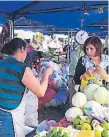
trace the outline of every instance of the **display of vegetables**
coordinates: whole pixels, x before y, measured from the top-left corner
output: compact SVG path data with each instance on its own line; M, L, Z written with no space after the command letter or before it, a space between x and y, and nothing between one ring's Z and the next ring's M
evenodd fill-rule
M96 137L108 137L109 133L109 123L105 121L101 122L97 121L95 117L94 119L92 116L78 116L77 118L76 116L76 120L75 118L71 125L65 128L61 127L52 127L49 131L37 132L35 137L93 137L91 136Z
M86 86L83 90L83 92L86 96L88 101L93 100L97 101L98 102L103 105L107 105L108 103L109 95L109 91L104 87L100 87L99 85L95 84L90 84Z
M35 137L69 137L70 133L68 133L68 132L63 130L60 126L60 128L53 127L55 128L53 128L43 136L40 135L40 133L37 133Z
M81 137L89 137L89 134L91 134L91 136L92 137L92 136L95 137L108 137L109 133L109 123L105 121L99 122L100 121L96 120L96 117L88 116L79 116L81 117L76 117L78 118L74 119L73 123L72 123L75 129L80 130L81 130L77 135L77 136L71 136L74 137L78 137L78 136ZM92 132L95 134L92 134L90 133Z
M79 92L75 93L72 98L72 103L73 107L69 108L65 113L65 116L68 123L70 123L71 128L68 131L68 127L64 128L58 127L54 127L44 135L42 136L40 136L40 133L37 133L37 135L35 137L92 137L92 133L94 137L108 137L109 135L109 118L108 114L109 110L109 107L102 105L106 105L109 104L109 91L104 87L100 87L99 85L93 84L89 84L84 88L83 93ZM71 133L72 131L72 135Z

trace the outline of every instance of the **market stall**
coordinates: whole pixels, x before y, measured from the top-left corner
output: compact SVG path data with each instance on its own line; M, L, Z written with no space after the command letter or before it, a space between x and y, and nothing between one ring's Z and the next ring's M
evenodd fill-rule
M109 118L108 113L109 109L108 106L109 92L106 88L91 84L84 89L83 93L80 92L76 93L75 94L72 98L72 107L67 110L65 114L65 118L61 119L60 121L55 124L55 122L53 125L48 122L47 120L48 124L46 123L39 124L39 128L38 126L36 137L40 137L38 136L45 137L57 136L61 137L65 136L66 137L93 137L91 136L98 137L108 137L109 133L109 122L108 124ZM40 129L39 131L38 133L38 129ZM77 101L78 99L79 101L79 102ZM103 97L104 96L106 97Z
M2 30L0 39L2 44L4 44L14 37L22 38L24 40L29 40L30 48L28 52L30 56L28 64L31 65L37 65L37 76L41 81L42 77L42 74L47 67L49 66L53 68L53 73L50 77L48 87L44 98L37 98L37 103L39 100L39 105L35 106L31 106L31 102L36 105L36 98L30 98L35 96L30 93L28 97L30 103L27 103L28 109L26 112L29 117L26 120L25 133L26 137L108 137L109 133L109 118L108 114L109 110L109 91L105 85L101 85L99 82L92 78L88 79L96 81L96 84L90 83L88 86L83 79L81 87L86 87L80 91L82 92L75 91L75 86L72 81L74 77L75 69L79 58L84 55L83 50L83 45L86 39L90 36L94 35L98 35L102 40L104 48L107 43L108 39L107 35L108 30L107 28L108 24L107 17L107 2L101 2L96 3L86 2L74 2L76 6L74 9L73 2L64 2L64 4L60 3L54 1L52 4L47 2L49 6L52 5L52 9L44 8L45 2L31 2L26 6L20 9L15 11L11 11L11 13L6 13L0 12L9 18L11 23L10 23L8 28L6 23ZM43 106L50 109L48 112L54 116L50 118L48 114L46 117L44 117L45 109L42 113L42 119L39 115L39 123L37 122L38 118L38 114L34 113ZM35 53L35 57L38 51L44 52L47 55L45 59L40 61L35 58L35 60L31 62L31 55ZM40 19L41 16L44 20L46 24L36 21L36 19ZM57 114L50 112L51 111L50 107L54 108ZM46 18L43 18L45 15L45 13L48 13L48 20L46 23ZM68 101L70 95L70 107L68 103L67 109L65 106ZM98 17L97 21L89 22L89 20L93 20ZM57 21L56 15L61 19ZM70 16L65 16L68 11ZM64 106L62 109L58 108L58 111L56 108ZM35 108L35 112L32 111L32 108ZM68 81L71 75L72 79ZM50 21L51 17L54 22ZM37 64L33 63L37 60ZM78 19L74 21L75 17ZM66 23L68 26L64 27ZM18 31L17 29L24 29ZM57 9L57 3L59 4ZM61 110L62 114L59 114ZM92 10L92 12L87 12ZM36 5L39 3L39 6ZM103 40L106 39L106 42ZM72 10L72 14L70 14ZM24 16L22 19L22 15ZM28 31L24 30L28 29ZM10 35L6 34L10 33ZM54 25L47 25L52 24ZM54 13L57 12L57 14ZM70 19L73 18L73 20ZM40 110L39 113L40 116Z

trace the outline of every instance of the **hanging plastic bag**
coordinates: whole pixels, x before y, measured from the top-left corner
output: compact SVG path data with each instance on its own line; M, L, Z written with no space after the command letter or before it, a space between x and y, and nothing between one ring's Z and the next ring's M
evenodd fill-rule
M56 95L55 96L50 102L46 103L45 107L46 106L47 107L53 106L51 107L56 107L62 104L65 104L68 98L68 92L67 85L63 84L61 84Z
M47 103L51 101L56 94L56 91L51 88L48 88L44 96L45 97L42 97L38 98L38 107L39 109Z
M30 91L29 91L26 96L27 96L27 100L25 108L26 109L25 118L25 124L26 126L37 127L38 123L38 111L37 113L38 107L38 99L36 95Z

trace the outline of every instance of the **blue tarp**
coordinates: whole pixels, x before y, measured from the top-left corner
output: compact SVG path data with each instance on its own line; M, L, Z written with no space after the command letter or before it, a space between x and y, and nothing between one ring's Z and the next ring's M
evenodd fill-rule
M82 16L84 26L88 26L89 24L96 23L100 21L108 18L108 1L66 1L32 1L34 2L28 1L0 1L0 11L2 11L2 16L0 19L0 24L5 22L5 17L3 13L3 11L7 13L15 13L12 15L17 15L16 17L18 18L26 16L27 17L37 21L41 23L46 24L52 25L62 29L66 28L67 29L74 29L74 30L78 28L80 29L81 25L80 27L81 22L80 21ZM99 32L99 33L104 30L104 27L102 27L103 23L101 23L101 26L97 27L84 27L84 30L91 32ZM106 28L105 26L105 35L107 35L108 27L108 19L105 23L107 26ZM98 10L99 7L103 8L103 13L99 13ZM85 15L84 12L87 8L89 15ZM29 3L29 6L25 6L28 5ZM23 7L24 5L24 8L20 8ZM6 6L7 5L9 6Z

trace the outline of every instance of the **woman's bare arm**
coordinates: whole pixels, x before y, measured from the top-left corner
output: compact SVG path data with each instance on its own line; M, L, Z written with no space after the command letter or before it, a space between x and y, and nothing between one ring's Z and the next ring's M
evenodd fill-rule
M22 79L22 83L30 90L36 95L39 97L43 97L47 88L48 84L48 79L49 77L52 73L52 69L51 68L47 68L44 73L43 76L41 83L38 78L35 77L32 71L28 66L25 71L24 75Z

